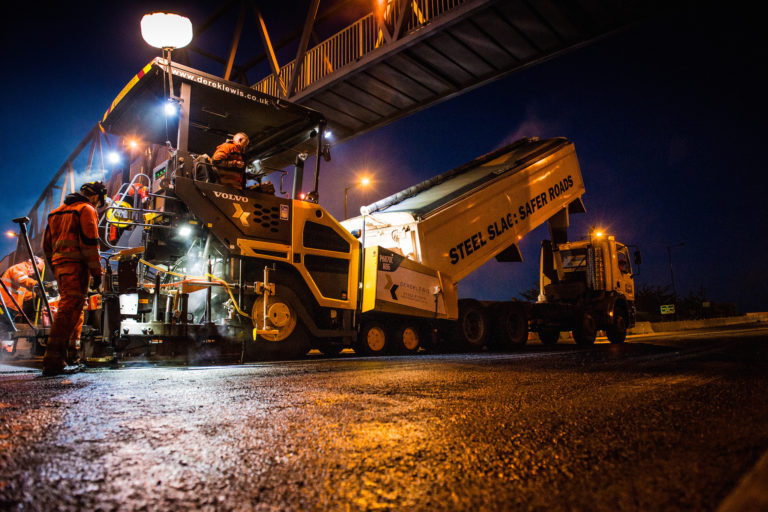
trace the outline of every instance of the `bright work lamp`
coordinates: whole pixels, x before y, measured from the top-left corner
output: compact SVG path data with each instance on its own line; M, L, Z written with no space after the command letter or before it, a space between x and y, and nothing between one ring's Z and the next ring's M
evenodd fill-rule
M188 45L192 41L193 31L191 21L186 17L170 13L158 13L146 14L141 21L141 28L142 36L147 43L154 47L166 49L170 48L175 49L182 48Z
M151 46L162 49L165 62L165 73L168 81L167 98L168 102L165 106L166 120L166 137L169 142L167 117L175 116L178 112L176 101L182 101L178 99L174 100L174 91L171 67L172 54L173 50L185 47L192 41L193 33L191 21L186 17L171 13L156 12L144 15L141 21L141 31L143 39Z

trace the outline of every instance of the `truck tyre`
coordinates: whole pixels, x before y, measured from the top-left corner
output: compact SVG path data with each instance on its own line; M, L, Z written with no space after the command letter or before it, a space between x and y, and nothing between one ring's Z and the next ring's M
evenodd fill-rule
M299 317L296 309L289 300L278 295L268 297L267 310L269 324L277 330L277 334L259 334L256 343L256 352L259 359L290 358L299 358L305 355L311 346L308 334ZM263 313L264 296L260 295L255 301L252 310L252 318L255 328L259 329L264 326Z
M573 337L576 343L579 345L585 346L594 344L597 333L596 323L593 316L589 313L584 312L581 317L580 322L573 330Z
M627 329L626 314L622 308L616 308L614 312L613 322L606 330L607 337L611 343L616 344L624 343L627 333Z
M494 345L499 348L506 349L512 349L521 347L527 343L528 337L528 320L525 310L521 305L513 303L508 303L503 305L497 310L496 321L496 325Z
M389 337L386 330L383 325L378 322L373 321L364 324L360 332L360 336L356 348L356 352L362 355L381 355L387 352L389 348Z
M299 321L290 336L280 341L272 342L260 337L254 342L247 342L246 348L245 359L250 360L266 361L299 359L304 357L310 348L309 337L304 325Z
M398 352L406 354L414 354L418 352L423 337L422 332L417 323L405 322L396 331L394 339L397 345Z
M462 348L472 350L479 350L485 345L489 332L489 320L485 310L480 302L470 299L459 301L458 335Z
M560 331L555 328L546 328L539 331L539 337L542 343L543 344L549 346L557 344L560 336Z

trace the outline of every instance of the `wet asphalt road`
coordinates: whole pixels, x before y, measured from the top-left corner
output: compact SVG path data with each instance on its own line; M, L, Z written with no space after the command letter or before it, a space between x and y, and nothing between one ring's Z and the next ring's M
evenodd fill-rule
M639 337L622 346L599 344L585 350L569 343L552 349L537 344L512 354L432 355L372 359L338 358L224 367L93 370L65 378L41 378L39 372L0 374L0 510L427 510L715 510L768 448L768 328L663 337Z

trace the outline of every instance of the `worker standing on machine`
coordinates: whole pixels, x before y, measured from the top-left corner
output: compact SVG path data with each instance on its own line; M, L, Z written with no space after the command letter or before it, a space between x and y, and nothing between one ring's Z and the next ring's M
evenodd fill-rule
M134 222L141 224L145 221L138 213L129 209L144 209L148 206L149 198L149 194L146 186L138 182L133 182L124 193L118 193L112 199L106 200L111 204L106 215L108 228L107 233L107 240L112 244L118 243L121 235L127 229L132 226Z
M65 199L64 204L50 213L44 236L44 251L56 277L60 296L59 306L53 321L43 362L43 376L49 376L65 373L66 365L66 353L71 339L80 336L77 332L78 325L82 327L82 316L90 279L93 278L94 289L101 285L102 273L99 254L98 225L98 216L96 207L104 207L106 192L104 184L100 182L90 182L81 186L80 193L69 194Z
M213 155L212 162L220 183L224 185L242 188L244 183L245 162L244 153L249 144L249 137L243 131L235 134L231 141L227 141L219 145Z

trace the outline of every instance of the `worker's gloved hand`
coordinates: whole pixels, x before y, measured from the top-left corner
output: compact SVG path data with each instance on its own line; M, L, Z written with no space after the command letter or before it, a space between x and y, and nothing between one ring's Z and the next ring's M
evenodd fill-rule
M98 291L101 286L102 282L102 278L101 274L97 274L99 275L93 275L92 278L92 289L96 290Z

